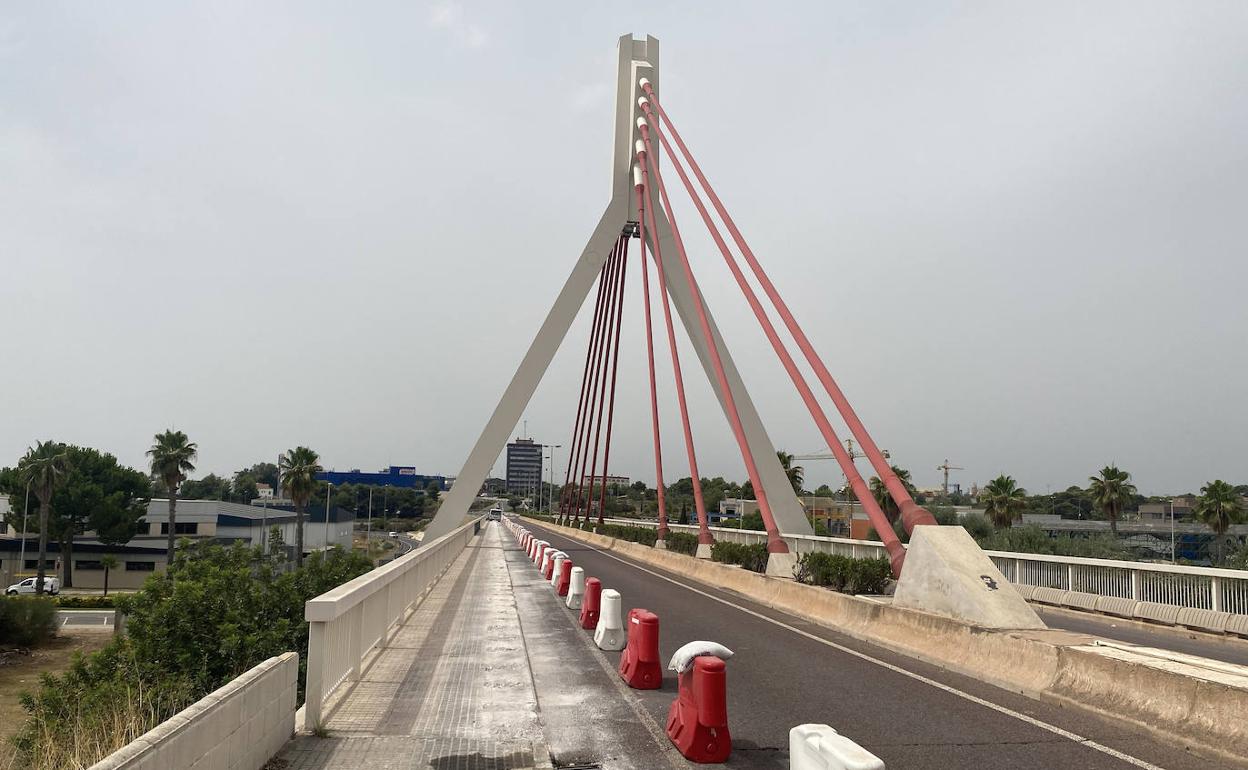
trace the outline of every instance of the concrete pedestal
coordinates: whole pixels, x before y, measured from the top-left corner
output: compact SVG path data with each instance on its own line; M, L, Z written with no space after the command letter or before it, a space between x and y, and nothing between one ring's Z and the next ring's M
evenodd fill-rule
M962 527L923 525L915 528L911 538L902 573L894 595L893 605L943 615L986 628L999 629L1043 629L1047 627Z
M797 558L795 554L791 553L770 553L765 573L767 576L794 579L794 572L797 562Z
M658 550L667 550L667 545L665 540L656 540L656 541L653 547Z
M700 543L697 546L695 553L695 557L701 559L712 559L712 544Z

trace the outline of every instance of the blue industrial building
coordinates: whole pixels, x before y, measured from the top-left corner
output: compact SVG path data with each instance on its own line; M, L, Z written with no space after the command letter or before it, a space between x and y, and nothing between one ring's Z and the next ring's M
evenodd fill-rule
M444 492L447 488L447 481L445 476L417 474L415 467L399 466L390 466L388 470L376 472L363 472L358 469L343 472L335 471L324 471L316 475L317 480L323 482L327 481L336 485L344 484L386 486L425 489L431 481L436 482Z

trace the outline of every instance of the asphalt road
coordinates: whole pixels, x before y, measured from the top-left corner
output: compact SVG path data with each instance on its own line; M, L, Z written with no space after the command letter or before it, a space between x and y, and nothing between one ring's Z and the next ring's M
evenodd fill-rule
M543 537L571 555L573 562L621 593L625 610L641 606L659 614L661 625L660 650L664 661L684 642L700 639L723 643L736 653L728 665L729 715L735 750L729 768L786 768L788 729L801 723L827 723L881 757L888 767L909 770L949 770L956 768L1164 768L1175 770L1216 767L1217 763L1195 756L1140 729L1030 699L851 638L754 603L728 591L707 588L676 575L639 565L544 530ZM629 691L658 724L663 724L676 687L670 673L661 691ZM619 654L599 652L614 666ZM551 593L549 613L560 606ZM528 520L525 525L536 531L542 528Z
M1248 641L1237 637L1225 637L1177 628L1071 610L1055 609L1031 604L1048 627L1087 634L1136 645L1153 647L1240 665L1248 665Z

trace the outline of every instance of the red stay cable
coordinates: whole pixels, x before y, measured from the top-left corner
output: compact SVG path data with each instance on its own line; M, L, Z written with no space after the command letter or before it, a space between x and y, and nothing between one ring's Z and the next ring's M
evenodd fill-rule
M670 349L679 408L692 483L699 530L699 544L712 544L714 540L709 531L709 526L696 458L696 453L689 418L678 351L662 259L662 255L654 213L653 200L649 200L649 173L646 160L648 153L643 142L637 141L636 156L642 170L643 187L649 204L644 208L653 241L652 257L655 263L668 341Z
M640 165L634 165L634 180L637 199L639 227L640 259L643 283L642 287L649 377L651 410L655 464L658 514L658 540L665 541L669 532L667 514L665 506L665 491L662 467L662 458L653 345L648 268L646 261L645 190Z
M577 460L577 469L574 474L577 486L572 508L574 522L579 521L580 502L583 492L586 464L588 460L588 441L593 422L593 412L597 390L597 380L601 357L603 353L606 325L607 321L610 316L610 302L613 295L613 283L615 264L618 254L618 241L604 267L604 276L606 283L604 291L604 309L595 344L595 356L591 371L587 407L582 427L582 432Z
M615 326L615 315L617 305L623 302L618 290L622 284L622 270L624 237L620 236L617 240L613 282L610 289L611 293L608 299L607 326L603 339L605 354L602 358L600 377L600 391L595 402L598 410L595 423L592 461L588 478L588 486L585 502L586 523L588 522L593 502L593 486L596 474L604 407L606 402L607 373L611 360L611 340Z
M907 532L912 532L915 525L936 523L931 514L915 502L867 431L814 348L749 247L739 230L688 150L653 91L651 84L643 78L640 84L671 133L673 139L688 161L690 166L750 267L827 392L900 510L902 520Z
M614 406L618 368L620 340L624 302L624 294L626 282L628 251L630 236L622 235L622 249L618 295L617 312L614 335L610 392L608 403L607 426L605 439L603 467L597 523L602 526L604 519L606 488L606 479L609 472L609 459L612 435Z
M661 146L669 153L669 158L743 294L824 438L837 460L889 554L895 576L899 577L906 552L887 517L870 492L869 488L841 443L812 391L781 340L752 287L746 279L675 153L665 135L660 134ZM654 120L653 111L644 97L639 103L646 115Z
M656 163L652 161L656 181L663 206L668 215L673 237L705 341L722 394L732 429L746 466L767 531L769 553L790 553L787 544L780 534L743 428L733 395L725 373L716 342L712 334L701 295L687 256L661 174ZM650 128L644 119L638 119L639 129L649 157L654 158L650 138ZM656 124L654 130L661 135L661 131Z
M582 418L587 385L589 377L590 365L602 309L605 285L606 264L604 262L598 281L598 289L592 325L588 342L578 405L569 454L570 458L575 456L578 444L577 439L579 435ZM565 483L561 491L560 510L560 516L563 516L567 509L568 488L570 484L573 464L569 461L565 475Z

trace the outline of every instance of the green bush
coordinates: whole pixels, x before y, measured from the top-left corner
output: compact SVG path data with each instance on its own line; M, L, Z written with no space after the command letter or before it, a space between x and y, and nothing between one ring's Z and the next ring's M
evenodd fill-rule
M657 539L657 530L645 527L604 524L599 529L599 534L649 546L653 546Z
M878 594L884 591L892 574L888 560L883 558L861 559L826 553L808 553L801 556L795 569L795 578L801 582L828 587L837 591L854 594Z
M746 544L723 541L718 541L712 547L712 559L718 562L739 565L748 570L761 573L765 571L768 559L766 543Z
M113 596L66 595L62 594L54 599L57 606L62 609L113 609L115 605Z
M0 643L25 647L31 647L54 636L56 629L56 606L53 599L45 597L27 596L14 596L0 599Z
M666 541L667 548L672 551L692 556L696 554L698 539L696 535L690 533L682 532L669 531Z

